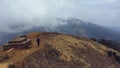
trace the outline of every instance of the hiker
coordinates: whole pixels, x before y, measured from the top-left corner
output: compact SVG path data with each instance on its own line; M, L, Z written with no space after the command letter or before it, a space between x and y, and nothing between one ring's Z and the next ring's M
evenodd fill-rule
M40 44L40 38L37 38L36 43L37 41L37 46L41 45Z

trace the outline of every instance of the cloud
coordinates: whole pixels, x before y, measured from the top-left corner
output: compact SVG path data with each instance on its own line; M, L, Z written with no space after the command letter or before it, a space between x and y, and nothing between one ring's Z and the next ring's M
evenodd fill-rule
M47 24L51 24L53 26L57 25L56 21L53 19L56 19L56 17L61 17L65 18L70 17L76 17L82 19L86 21L91 21L97 23L95 24L106 25L107 27L108 23L108 22L112 24L119 25L118 22L120 22L119 18L120 16L120 8L117 6L120 6L119 1L117 0L0 0L0 26L1 24L0 31L8 31L9 29L9 25L26 25L26 27L41 26L43 26ZM112 22L115 21L116 21L116 23Z
M85 0L85 2L90 3L115 3L119 1L117 0Z

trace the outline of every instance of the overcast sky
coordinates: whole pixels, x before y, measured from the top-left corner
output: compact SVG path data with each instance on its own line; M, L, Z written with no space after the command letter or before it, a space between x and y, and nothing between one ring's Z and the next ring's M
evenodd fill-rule
M113 26L120 27L120 0L0 0L0 29L5 29L10 28L6 25L15 24L20 24L33 25L40 24L38 25L46 24L44 23L49 21L43 21L41 20L48 19L52 19L58 17L64 17L62 18L73 17L80 18L82 20L86 21L90 21L97 24L107 26ZM54 24L56 24L55 22Z

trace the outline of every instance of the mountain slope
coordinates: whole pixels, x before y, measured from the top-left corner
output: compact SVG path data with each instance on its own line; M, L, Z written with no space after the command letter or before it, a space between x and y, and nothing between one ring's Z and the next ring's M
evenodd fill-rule
M29 55L23 60L21 64L16 64L17 66L24 68L55 68L86 68L119 68L120 64L116 61L114 57L108 57L107 52L108 51L112 51L117 53L117 55L120 55L119 52L116 51L110 48L105 47L105 46L91 40L86 38L78 38L73 36L61 34L52 33L54 34L46 33L45 32L44 38L42 40L42 42L44 46L43 48ZM43 36L38 33L33 33L29 35L33 36L28 38L30 38L43 37Z
M112 30L119 32L120 32L119 28L120 30L120 27L107 27L110 28Z
M52 25L50 24L49 24L45 26L34 27L26 30L26 28L23 32L23 29L22 32L18 33L8 33L4 34L0 33L1 37L0 35L0 40L1 40L0 44L3 44L12 38L14 37L12 36L16 36L29 33L34 32L56 32L60 33L73 35L76 36L90 37L95 38L101 38L99 39L104 38L114 40L118 42L120 41L120 33L116 31L111 30L107 28L101 26L88 22L86 22L76 18L71 18L65 19L61 18L57 18L56 21L57 24L58 22L58 25L53 27L49 25ZM20 27L18 28L14 26L15 25L11 25L10 28L13 29L17 30L22 30L20 29L19 28L23 28L27 27L25 25L23 26L18 26ZM9 38L6 38L7 37Z
M79 19L69 18L71 19L61 20L60 18L60 21L65 22L67 23L64 25L59 26L57 30L56 28L56 32L58 29L58 32L63 32L61 33L69 34L77 36L91 37L94 38L101 38L99 39L104 38L111 39L116 41L120 41L119 37L120 39L120 33L109 29L98 25L94 24L90 22L85 22Z

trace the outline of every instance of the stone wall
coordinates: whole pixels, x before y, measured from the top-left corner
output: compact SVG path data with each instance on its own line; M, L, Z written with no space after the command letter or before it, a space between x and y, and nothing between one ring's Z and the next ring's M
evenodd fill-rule
M27 41L19 43L15 43L9 44L9 43L3 46L3 50L5 51L11 49L11 48L20 49L26 48L30 47L31 43L31 40L29 39L27 39Z
M7 54L5 53L0 53L0 62L8 58Z
M15 55L15 50L16 49L12 48L8 50L7 49L6 53L8 57L13 57L11 56Z

